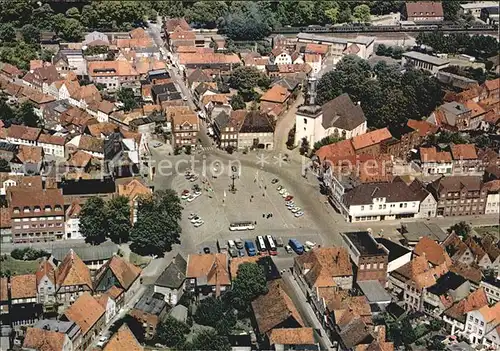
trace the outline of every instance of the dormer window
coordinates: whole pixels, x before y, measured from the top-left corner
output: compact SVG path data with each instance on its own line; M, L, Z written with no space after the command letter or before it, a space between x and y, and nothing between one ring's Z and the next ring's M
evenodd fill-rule
M45 206L44 211L47 212L51 212L52 210L53 209L49 206Z
M59 206L55 206L55 211L60 211L63 209Z
M18 214L20 213L20 209L17 207L16 206L13 210L13 213Z
M29 213L30 212L30 208L28 207L24 207L23 210L24 213Z
M40 212L41 210L40 206L35 206L34 208L34 212Z

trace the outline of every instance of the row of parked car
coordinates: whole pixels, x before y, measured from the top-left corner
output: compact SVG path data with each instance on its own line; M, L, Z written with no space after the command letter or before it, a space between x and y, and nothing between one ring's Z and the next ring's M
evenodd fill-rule
M316 243L308 241L303 244L296 239L290 239L286 246L282 237L274 238L270 235L264 236L256 236L255 241L250 239L244 240L240 239L228 240L227 244L218 240L217 244L219 252L227 252L232 257L241 257L245 256L245 251L249 257L250 256L268 254L272 256L278 255L278 248L283 247L288 254L295 253L300 255L308 251L316 246ZM206 247L204 249L204 253L210 253L210 248Z
M276 189L279 193L285 200L285 204L288 209L293 213L296 218L302 217L304 214L303 210L298 206L297 206L293 200L293 196L289 194L286 188L285 188L281 185L279 185Z

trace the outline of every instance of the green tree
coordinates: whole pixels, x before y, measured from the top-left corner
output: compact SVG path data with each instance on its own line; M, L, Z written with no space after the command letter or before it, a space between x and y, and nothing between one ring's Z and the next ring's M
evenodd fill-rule
M30 101L26 101L21 104L21 105L15 112L17 120L22 122L22 124L23 124L30 127L38 127L40 123L39 117L35 114L34 110L34 106Z
M242 263L238 268L236 279L233 280L232 294L232 301L234 306L240 310L246 310L254 299L260 295L267 293L267 282L265 273L263 267L255 263Z
M29 44L34 44L39 42L40 40L40 31L38 28L31 24L25 24L21 29L21 33L24 41Z
M197 1L189 8L186 14L189 20L195 23L204 27L211 28L215 28L218 23L226 16L228 9L226 2L222 1Z
M36 8L32 11L32 15L33 21L32 23L35 23L37 28L46 30L50 30L52 27L51 28L52 22L52 17L54 16L54 12L50 5L48 3L44 3L43 5Z
M302 155L304 155L308 153L310 148L309 142L306 137L302 138L300 147L299 152Z
M442 329L445 326L444 321L443 321L439 319L432 319L430 322L430 329L434 331L438 331Z
M353 15L355 19L359 22L370 22L370 8L367 4L362 4L355 7Z
M37 3L31 0L19 0L15 1L7 0L0 0L0 8L2 9L0 12L0 23L11 23L15 27L21 27L25 24L32 22L33 17L33 11Z
M450 21L455 21L458 19L458 15L461 8L460 5L460 1L452 0L443 0L442 3L444 18L445 20Z
M0 120L4 122L5 126L8 127L12 124L21 124L17 119L15 114L11 107L8 105L4 99L0 99Z
M0 26L0 42L3 43L9 43L14 41L16 37L15 29L11 23L1 23Z
M80 21L74 18L69 18L64 21L64 22L60 31L60 35L64 40L71 41L75 42L81 40L82 36L83 36L84 28L80 22Z
M232 310L225 301L220 298L212 297L213 296L203 299L196 309L196 312L194 316L196 323L208 326L215 327L219 321L223 319L228 312L232 313Z
M181 229L179 223L181 219L182 211L181 201L173 189L168 189L163 191L156 191L152 197L142 198L139 201L137 221L132 229L130 237L131 241L131 249L140 254L146 254L163 255L164 252L171 251L173 244L179 244Z
M105 210L107 221L108 237L114 242L120 244L128 241L131 228L131 210L128 197L123 196L117 196L108 201L106 204Z
M377 55L382 56L386 56L386 54L387 46L384 44L380 44L377 46L376 53Z
M232 96L231 99L230 103L233 110L238 110L247 108L243 98L240 94L236 94Z
M328 18L329 22L329 23L334 24L338 22L339 16L339 8L337 7L331 7L333 8L328 8L325 12L325 16Z
M353 18L351 10L349 6L344 7L346 8L341 9L341 10L338 17L338 23L351 23L353 19Z
M448 229L448 233L455 232L456 235L463 237L464 240L468 238L471 234L472 230L472 228L468 223L464 221L460 221L460 222L453 225L449 228Z
M252 89L257 86L262 80L262 74L257 68L248 66L239 67L234 70L231 75L229 79L229 84L231 88L241 90L248 90Z
M194 336L192 343L187 343L182 349L189 350L205 350L231 351L231 346L229 340L226 336L220 335L217 331L211 330L206 330L200 332Z
M156 337L159 342L164 345L170 348L176 348L184 344L186 340L186 334L190 333L190 328L185 323L181 322L170 316L168 316L165 320L160 323L157 329Z
M137 101L136 101L134 93L132 89L130 88L120 88L120 89L117 94L118 99L124 104L124 109L125 111L129 111L137 107L138 105Z
M231 12L227 17L225 21L225 33L230 39L237 40L246 40L257 41L266 37L270 32L270 25L268 19L264 17L257 3L251 2L235 2L234 4L239 6L238 8L231 7Z
M75 7L72 7L68 9L65 14L66 14L66 17L71 18L78 20L80 20L80 16L81 17L79 9Z
M392 53L392 57L395 59L401 59L404 51L403 47L397 46L395 48L394 46Z
M99 244L105 241L108 232L104 201L98 197L90 197L82 207L80 215L80 230L85 239L85 241L94 244Z
M0 172L9 172L11 171L9 162L8 161L4 159L0 159Z
M185 148L185 154L187 155L191 155L192 151L192 146L190 145L186 145Z

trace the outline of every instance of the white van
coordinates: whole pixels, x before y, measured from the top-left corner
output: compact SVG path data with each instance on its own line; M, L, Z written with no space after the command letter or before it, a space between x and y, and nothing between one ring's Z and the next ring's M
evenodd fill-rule
M235 248L236 246L234 241L232 240L228 240L228 244L229 248Z

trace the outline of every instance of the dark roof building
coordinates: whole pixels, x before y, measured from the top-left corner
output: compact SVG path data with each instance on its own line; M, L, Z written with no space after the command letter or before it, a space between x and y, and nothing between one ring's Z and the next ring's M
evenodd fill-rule
M244 120L239 131L241 133L273 133L275 127L273 121L271 117L265 113L262 113L258 111L249 111L245 116Z
M158 278L155 283L155 286L165 287L173 289L177 289L181 287L186 277L187 261L178 253L173 260Z
M388 183L367 183L361 184L344 195L344 203L349 206L370 204L373 202L373 198L386 198L386 203L391 202L400 202L419 201L416 195L403 181L396 181Z
M323 116L322 123L324 129L333 128L331 127L349 131L354 129L367 120L360 105L354 104L347 93L345 93L330 101L322 105Z

